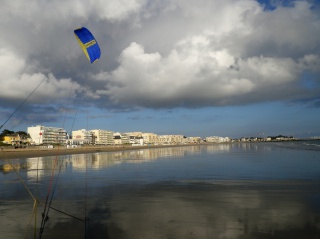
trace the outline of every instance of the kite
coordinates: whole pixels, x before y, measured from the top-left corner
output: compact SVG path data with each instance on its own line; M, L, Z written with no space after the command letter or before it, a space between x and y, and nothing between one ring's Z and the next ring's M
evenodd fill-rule
M93 63L99 59L101 55L100 48L96 40L92 34L87 28L83 27L75 30L74 29L74 33L77 40L84 53L91 64Z

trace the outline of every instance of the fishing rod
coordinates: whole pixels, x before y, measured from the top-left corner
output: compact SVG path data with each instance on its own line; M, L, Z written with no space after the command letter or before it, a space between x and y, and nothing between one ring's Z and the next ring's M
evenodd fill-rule
M53 169L52 168L52 173L50 182L46 198L46 201L44 206L44 210L42 214L42 219L39 234L39 239L41 239L44 229L45 225L49 218L48 214L49 214L50 207L52 202L54 193L56 188L58 179L60 174L61 169L61 165L60 164L58 175L50 198L49 205L48 203L49 195L51 191L54 174L58 159L57 155L56 157Z
M44 210L42 214L42 219L40 228L39 233L39 239L41 239L43 234L46 223L49 219L49 210L52 209L69 216L84 222L85 224L85 236L87 233L87 221L89 221L89 219L86 214L86 202L85 205L85 217L84 219L80 219L78 218L51 207L52 202L55 191L61 170L62 165L60 164L58 173L53 190L51 194L51 198L50 199L48 203L48 201L49 195L51 191L53 176L54 178L54 173L56 165L58 159L56 158L54 166L51 177L51 181L49 186L45 204L44 205ZM75 120L80 106L79 104L76 110L71 128L71 132L72 131L75 121ZM66 118L66 113L65 115L62 128L64 126ZM87 161L86 163L86 170L87 168Z
M77 217L58 209L52 206L51 205L54 193L57 183L59 176L57 178L50 201L48 206L48 196L46 202L47 203L43 203L36 197L35 197L28 186L27 185L12 162L8 157L5 158L11 166L17 176L22 184L33 200L34 201L33 212L32 214L36 216L37 211L36 209L37 205L41 205L45 207L44 213L42 215L46 216L43 218L47 218L46 220L48 220L48 216L49 209L51 209L57 212L65 215L69 217L80 221L85 223L89 220L86 216L85 219L84 219ZM41 234L40 239L41 237L43 232L44 226L46 222L45 223L43 219L43 222L41 222L40 231L42 231L40 234ZM1 147L0 149L3 154L7 154L2 149ZM60 164L59 173L61 169L61 165Z
M85 220L84 218L85 224L85 239L87 239L88 229L88 223L89 219L87 213L87 207L88 187L87 180L88 176L87 169L87 157L85 157L85 171L86 169L85 174Z

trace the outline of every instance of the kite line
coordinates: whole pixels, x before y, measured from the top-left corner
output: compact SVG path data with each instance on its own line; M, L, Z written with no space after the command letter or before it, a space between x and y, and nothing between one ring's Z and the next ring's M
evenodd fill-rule
M40 86L46 79L45 77L37 86L24 100L13 112L6 120L1 126L0 124L0 130L11 118L23 105L32 95Z

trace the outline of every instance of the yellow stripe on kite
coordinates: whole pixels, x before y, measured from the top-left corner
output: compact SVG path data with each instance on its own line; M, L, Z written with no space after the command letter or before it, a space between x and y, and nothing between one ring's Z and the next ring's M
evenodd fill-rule
M86 56L89 61L90 61L90 58L88 53L86 49L88 47L86 45L82 43L80 39L79 39L77 35L75 35L76 38L79 44ZM93 42L91 41L86 44ZM92 43L91 45L93 45Z

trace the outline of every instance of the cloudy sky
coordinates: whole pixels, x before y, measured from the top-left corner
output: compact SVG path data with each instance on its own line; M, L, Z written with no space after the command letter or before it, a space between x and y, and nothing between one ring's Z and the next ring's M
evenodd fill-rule
M124 132L134 131L153 132L159 134L182 134L186 136L224 136L237 137L246 136L291 135L299 137L320 135L320 0L290 0L199 0L195 1L187 0L93 0L89 2L84 0L31 0L3 0L0 9L0 123L5 129L26 131L28 126L37 125L64 127L68 131L80 129L103 129ZM74 37L73 30L82 26L87 27L94 35L101 48L102 56L98 62L90 65Z

